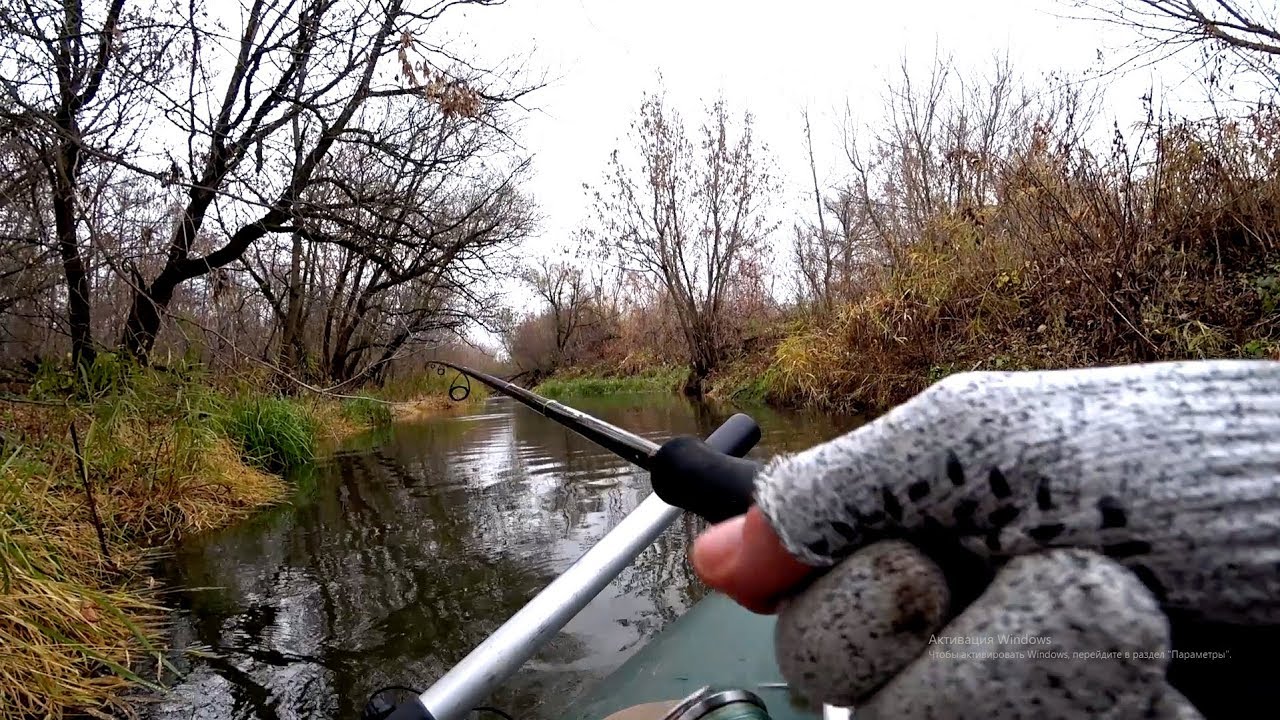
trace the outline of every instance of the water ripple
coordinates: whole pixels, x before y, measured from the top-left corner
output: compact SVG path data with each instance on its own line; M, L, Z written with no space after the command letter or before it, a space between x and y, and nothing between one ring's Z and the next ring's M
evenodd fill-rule
M387 441L375 448L341 452L319 465L294 501L227 530L189 539L170 562L174 585L217 589L185 592L173 625L174 665L186 673L152 709L152 720L263 720L356 717L369 692L388 684L425 686L475 646L616 524L649 493L647 475L556 424L512 402L497 398L467 415L396 426ZM705 592L687 567L687 543L698 524L687 518L668 530L491 700L494 704L519 709L522 720L542 720L615 667ZM677 434L705 435L732 410L696 408L676 398L584 400L581 409L657 442ZM761 417L766 443L755 455L802 448L843 428L826 420L816 425L769 413Z

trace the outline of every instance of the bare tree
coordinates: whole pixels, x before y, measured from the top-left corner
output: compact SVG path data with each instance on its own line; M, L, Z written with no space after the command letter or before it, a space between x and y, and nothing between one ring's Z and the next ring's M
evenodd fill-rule
M512 312L503 331L504 344L508 355L524 377L535 383L563 368L600 363L608 357L610 343L618 339L625 305L628 300L628 284L620 272L598 263L581 264L565 259L544 256L527 264L520 273L520 278L541 304L537 310L520 315ZM588 234L583 232L569 246L579 253L588 249Z
M59 349L67 335L79 361L93 358L93 339L116 335L123 350L145 361L155 352L162 328L172 328L159 349L184 352L194 346L225 359L251 353L301 374L346 379L379 378L390 362L413 346L434 344L472 320L490 321L498 304L489 280L504 270L501 251L527 234L533 222L531 203L519 189L528 168L518 145L515 100L534 88L514 64L491 71L467 62L435 36L436 21L458 5L498 5L500 0L247 0L231 6L201 0L179 4L139 0L0 0L0 64L6 68L0 87L0 311L5 313L5 354L20 341L38 353ZM67 288L65 298L50 293L51 280Z
M1162 60L1193 48L1198 49L1197 66L1210 87L1221 86L1229 88L1237 95L1239 80L1260 81L1266 93L1280 90L1280 21L1274 2L1267 0L1072 0L1072 5L1082 9L1092 18L1126 27L1137 33L1138 37L1118 64L1120 69L1140 61Z
M277 320L279 353L285 364L340 381L375 377L404 347L447 331L459 331L465 323L491 321L496 300L484 281L499 268L498 253L524 237L533 225L530 203L516 188L528 169L527 161L495 162L504 154L513 156L510 121L495 102L480 105L470 117L425 111L406 99L378 105L378 119L367 122L361 135L339 143L317 172L301 199L307 208L287 228L291 234L284 243L267 238L248 252L242 265L255 279Z
M703 381L722 359L726 345L727 300L739 274L761 253L773 228L765 212L774 188L764 145L754 137L752 116L745 113L738 128L734 128L724 101L713 102L694 140L689 137L679 114L668 106L662 94L645 95L631 138L639 162L633 165L619 150L612 154L610 175L596 195L596 209L601 227L601 247L620 267L644 274L662 287L671 303L683 335L691 374L684 389L691 394L701 394Z
M468 189L451 198L434 200L431 211L416 219L424 225L413 227L404 220L372 220L367 238L337 235L323 239L341 248L337 284L326 289L332 300L324 310L321 347L325 375L340 382L364 376L376 379L401 349L420 341L438 343L442 333L460 334L467 325L492 319L497 308L497 296L482 289L495 255L527 235L531 226L528 200L514 189L513 180ZM361 246L360 239L380 243Z
M58 275L49 267L57 258L57 253L47 238L45 217L41 210L48 206L42 201L47 195L46 177L40 170L39 158L29 144L23 141L11 123L0 120L0 315L11 315L19 305L27 304L30 313L39 297L58 284ZM16 322L5 322L5 336L0 342L7 341L16 330Z
M92 361L95 351L92 333L92 283L81 228L86 194L85 177L103 163L121 162L133 147L138 129L145 123L138 115L151 86L163 77L165 38L147 16L148 7L126 12L127 0L112 0L86 9L80 0L7 0L0 7L0 65L6 67L3 88L11 128L36 151L33 160L42 171L53 228L51 241L60 258L66 292L65 308L72 353L76 363ZM44 204L44 197L33 197L36 213Z
M846 186L832 199L835 207L847 207L852 232L872 240L860 248L858 262L866 267L901 266L914 245L936 243L954 250L967 243L980 242L980 229L1002 194L1001 165L1005 158L1018 157L1034 138L1053 144L1077 146L1093 106L1086 94L1066 84L1035 92L1020 82L1007 58L997 58L988 77L967 81L955 75L948 59L938 58L924 81L912 77L904 61L899 79L889 87L888 118L876 132L864 133L849 124L844 142L850 173Z
M590 323L592 297L588 279L582 269L564 262L555 262L543 257L539 262L533 264L522 273L522 279L547 306L547 313L554 342L553 347L554 351L548 371L552 372L566 362L570 346L584 326Z
M556 364L556 351L554 345L554 331L550 314L544 311L519 315L512 313L506 318L501 336L505 354L516 371L513 377L530 386L535 386L548 376Z
M404 0L365 3L342 0L254 0L247 10L232 67L221 73L201 62L192 65L181 95L167 112L170 122L187 134L187 156L176 172L191 179L185 204L163 244L150 249L150 259L160 267L147 281L141 268L135 271L138 287L120 341L127 351L145 358L155 341L164 311L181 285L238 262L250 247L269 235L293 233L308 216L307 190L336 146L362 142L393 160L400 148L374 144L360 118L379 117L386 107L377 104L397 98L416 103L417 112L472 116L480 103L507 100L458 80L433 65L434 47L423 41L432 23L454 5L494 4L494 0L440 0L420 11ZM195 46L213 42L214 34L194 6L185 21ZM217 240L203 245L201 232L213 213L219 227ZM206 100L215 110L206 114Z
M805 143L809 158L809 167L816 213L816 225L812 221L796 223L793 228L795 235L793 249L801 301L807 301L818 313L830 313L838 301L850 298L861 269L870 255L867 251L868 238L865 208L857 201L854 189L846 186L826 191L820 186L812 143L812 130L808 110L803 115ZM834 222L830 227L826 221L829 215Z
M1076 5L1092 9L1105 17L1140 30L1150 39L1162 45L1178 45L1208 41L1250 52L1274 56L1280 54L1280 26L1273 3L1252 0L1113 0L1109 2L1094 0L1077 0Z
M829 241L824 211L824 201L819 183L812 142L812 132L808 108L803 113L806 149L809 157L809 166L813 188L813 197L816 207L817 227L796 225L794 249L798 275L801 282L800 291L822 312L830 312L832 300L830 291L832 270L835 264L831 253L833 245Z
M874 239L869 230L864 207L853 187L843 186L818 195L819 208L834 221L830 228L824 222L815 227L812 223L798 223L794 226L795 238L793 248L801 298L809 303L818 313L830 313L838 303L854 297L867 270L874 267Z

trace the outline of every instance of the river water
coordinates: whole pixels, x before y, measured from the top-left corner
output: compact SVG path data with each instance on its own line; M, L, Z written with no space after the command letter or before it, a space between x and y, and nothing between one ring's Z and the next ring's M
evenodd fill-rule
M549 420L506 398L493 398L464 414L396 425L351 443L296 477L299 489L292 501L225 530L191 538L180 546L166 570L175 587L171 660L181 674L148 713L154 720L355 719L370 693L389 684L423 688L457 662L609 530L649 493L647 475ZM687 517L673 526L490 700L522 720L548 719L591 684L609 673L706 592L688 566L687 551L697 520ZM734 411L658 395L573 400L574 406L658 442L675 434L706 435ZM764 432L753 458L802 449L855 427L856 419L751 409Z

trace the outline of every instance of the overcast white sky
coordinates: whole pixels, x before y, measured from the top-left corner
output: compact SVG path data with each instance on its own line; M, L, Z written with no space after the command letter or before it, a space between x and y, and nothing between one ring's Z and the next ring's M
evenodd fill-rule
M552 84L528 98L535 111L529 118L524 137L535 158L537 178L530 188L546 214L544 241L561 239L586 213L581 185L601 178L610 151L626 132L644 91L655 87L659 70L674 102L687 115L695 115L703 101L722 91L737 109L750 109L758 117L759 128L797 192L803 192L805 165L800 111L808 105L814 113L815 147L823 170L830 172L840 153L835 128L846 102L869 121L880 115L882 89L904 54L914 62L930 63L936 49L955 55L959 67L980 67L996 53L1008 49L1019 71L1032 78L1051 68L1082 69L1095 63L1104 38L1119 46L1128 35L1113 31L1107 39L1100 24L1054 17L1072 12L1068 3L1049 0L904 0L877 2L796 0L786 3L709 0L510 0L506 6L469 9L454 16L451 25L466 33L473 54L488 59L531 52L532 66L545 68ZM1133 113L1150 73L1126 79Z
M611 150L626 133L645 90L655 89L659 71L672 100L685 116L697 116L704 101L722 91L736 110L750 109L757 117L758 134L770 145L787 185L784 203L806 209L807 166L800 113L811 107L820 175L833 182L840 171L838 124L846 103L866 122L882 116L882 90L904 55L914 64L929 65L937 51L953 55L959 68L980 68L997 53L1008 51L1017 69L1031 81L1050 69L1080 70L1097 65L1100 49L1109 60L1119 56L1111 50L1133 39L1126 32L1089 21L1065 19L1073 10L1069 3L1050 0L900 0L889 2L792 0L784 3L714 0L510 0L506 6L470 8L451 16L450 31L459 33L455 48L482 61L529 53L533 67L546 70L551 84L528 99L533 111L523 136L535 160L536 176L529 187L545 218L540 236L530 243L529 252L546 252L591 214L581 185L601 179ZM1139 117L1139 97L1159 74L1160 68L1130 74L1119 81L1108 106L1124 121ZM1163 83L1172 85L1186 78L1186 73L1164 71Z

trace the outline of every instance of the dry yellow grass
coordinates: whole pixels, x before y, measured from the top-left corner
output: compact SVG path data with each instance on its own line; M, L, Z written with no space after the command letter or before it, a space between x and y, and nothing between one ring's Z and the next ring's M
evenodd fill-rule
M1011 370L1091 366L1180 359L1280 357L1280 115L1269 108L1240 121L1183 122L1148 128L1157 141L1140 163L1131 162L1131 149L1119 145L1107 156L1086 149L1038 143L992 160L992 193L977 212L941 205L922 216L895 217L878 239L888 251L882 262L870 264L833 310L802 315L796 329L772 349L770 398L790 404L879 411L905 400L947 374L974 369Z
M337 402L317 402L309 408L311 413L320 429L319 435L321 439L333 442L354 436L370 428L367 424L354 420L343 413L341 404Z
M391 407L393 417L397 422L419 420L438 416L458 413L471 407L470 403L462 402L455 402L444 396L429 396L410 401L393 403Z
M127 710L119 698L139 678L129 669L154 660L144 655L159 630L160 610L140 588L131 589L113 573L99 551L93 529L85 522L75 519L84 503L40 480L24 482L7 470L4 479L6 494L5 510L0 516L0 560L4 583L0 597L0 664L0 712L5 717L60 717L71 709L106 712ZM113 560L122 566L136 565L142 558L138 548L114 547ZM67 522L24 522L25 517L68 518Z
M107 543L103 554L70 446L54 441L74 415L65 409L23 409L0 413L8 447L0 471L0 657L0 717L60 717L82 713L104 717L131 713L125 693L158 677L163 610L156 602L154 583L146 572L156 550L180 535L224 525L284 496L284 481L244 465L230 441L212 435L193 445L175 440L172 425L169 433L153 433L152 420L132 417L86 432L85 457ZM82 431L91 423L79 417Z

